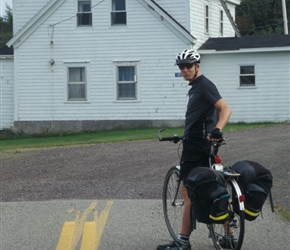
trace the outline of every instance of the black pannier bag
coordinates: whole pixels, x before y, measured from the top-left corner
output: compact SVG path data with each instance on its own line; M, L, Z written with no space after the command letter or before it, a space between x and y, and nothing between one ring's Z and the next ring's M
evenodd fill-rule
M239 161L232 166L232 169L241 174L238 179L238 183L240 187L242 192L245 196L245 208L244 212L246 220L252 221L256 219L259 215L262 209L264 203L271 191L273 181L273 177L270 171L263 166L258 163L250 161ZM234 211L238 214L238 205L236 202L234 205Z
M192 170L189 174L185 181L185 185L188 190L188 194L191 201L194 212L194 216L198 222L209 224L214 223L219 224L223 224L227 220L228 216L228 201L229 197L228 193L226 189L226 182L224 176L221 172L211 169L204 167L197 167Z

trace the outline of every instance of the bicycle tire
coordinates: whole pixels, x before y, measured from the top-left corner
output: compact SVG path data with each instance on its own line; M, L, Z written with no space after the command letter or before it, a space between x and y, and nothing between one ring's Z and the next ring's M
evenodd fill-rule
M177 240L180 232L182 220L182 215L184 202L181 196L181 181L179 180L180 172L179 167L175 166L170 168L166 175L164 181L162 198L163 202L163 208L164 216L167 228L170 234L174 240Z
M244 211L239 209L238 208L238 213L235 212L233 208L235 201L237 205L238 204L236 199L238 199L237 192L232 182L229 182L227 186L227 190L230 196L229 201L229 225L233 228L233 232L236 239L235 244L231 246L233 248L223 248L221 247L219 242L225 234L225 224L212 224L208 225L209 230L210 232L210 236L216 249L220 250L225 249L232 249L239 250L241 249L244 237L245 223L244 215Z

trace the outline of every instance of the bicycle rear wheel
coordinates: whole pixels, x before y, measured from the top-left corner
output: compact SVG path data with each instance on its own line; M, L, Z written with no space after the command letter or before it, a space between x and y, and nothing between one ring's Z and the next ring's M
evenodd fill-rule
M240 250L243 242L244 234L245 227L244 212L239 209L233 209L234 203L237 207L239 202L237 192L232 182L229 182L227 186L227 191L230 196L229 201L229 220L224 224L212 224L208 225L210 232L210 236L216 249L220 250L223 249L231 249ZM230 231L233 233L235 240L227 240L225 245L224 241L225 247L221 247L220 243L224 240L223 237L230 238L227 233Z
M179 180L180 172L179 167L175 166L168 171L164 181L162 198L163 200L163 208L164 216L167 228L170 234L174 240L177 240L181 227L182 219L182 215L184 202L181 196L181 181Z

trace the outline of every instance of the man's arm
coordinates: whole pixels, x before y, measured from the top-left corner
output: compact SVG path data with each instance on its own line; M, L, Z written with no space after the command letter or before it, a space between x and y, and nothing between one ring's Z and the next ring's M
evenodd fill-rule
M219 117L218 121L216 125L216 129L217 128L221 130L224 128L228 121L232 113L231 109L230 108L225 101L222 98L220 99L213 105L218 109L219 113Z

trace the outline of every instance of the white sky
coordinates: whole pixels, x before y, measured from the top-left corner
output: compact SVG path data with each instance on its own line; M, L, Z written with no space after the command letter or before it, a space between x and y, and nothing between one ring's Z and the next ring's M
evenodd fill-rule
M0 0L0 16L4 16L6 8L6 2L11 8L12 6L12 0Z

